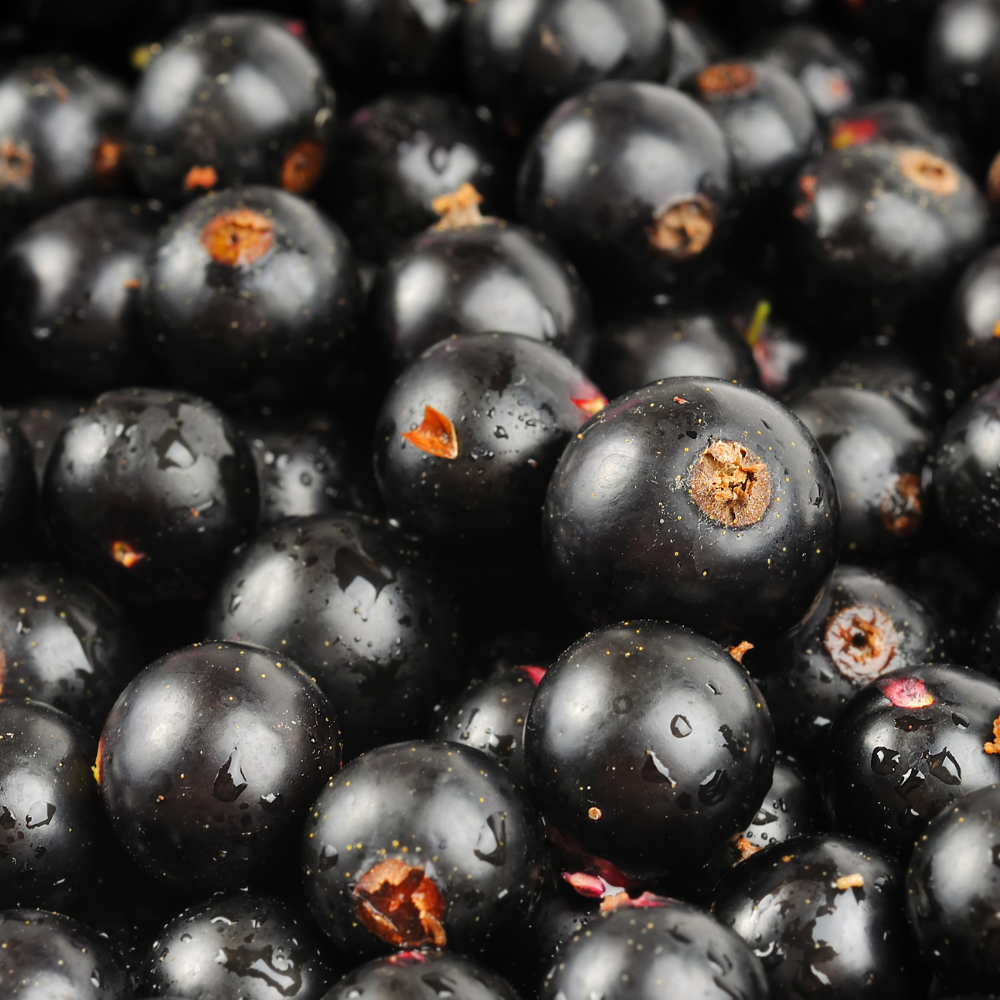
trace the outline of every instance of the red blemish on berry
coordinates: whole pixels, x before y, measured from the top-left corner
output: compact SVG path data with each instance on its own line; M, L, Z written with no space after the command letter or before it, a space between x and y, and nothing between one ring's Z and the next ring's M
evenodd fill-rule
M429 405L425 405L423 421L417 429L400 433L404 439L426 453L445 459L453 460L458 457L458 444L454 424L447 416Z
M896 707L911 709L927 707L935 703L936 699L927 689L923 681L917 678L907 677L889 677L878 682L880 688L885 697Z
M562 878L579 894L585 897L603 899L608 893L608 887L606 882L598 876L583 872L562 872Z
M422 866L410 866L401 860L390 858L376 864L359 879L353 893L357 914L367 928L389 944L407 949L418 948L425 945L446 946L446 935L441 922L446 908L445 899L436 885L425 874Z
M527 674L536 688L548 670L545 668L534 666L520 666L518 668Z
M285 22L285 29L294 36L300 39L304 39L306 35L305 26L304 22L301 20L290 20Z
M644 891L639 897L631 898L624 892L614 895L604 897L599 908L602 913L612 912L621 909L633 909L660 908L670 906L670 901L663 897L658 896L648 891Z
M871 141L879 134L879 126L873 119L856 119L841 120L832 128L830 136L830 146L835 149L841 149Z
M808 214L810 204L814 201L817 184L817 178L812 175L807 175L800 178L798 182L799 187L803 200L799 202L792 211L794 217L801 220L806 218Z
M608 402L607 398L595 390L596 394L586 397L571 397L572 402L581 410L591 416L599 412L607 406Z
M120 540L113 542L111 549L112 558L118 563L128 569L130 569L136 564L142 560L147 558L147 554L135 550L129 543Z
M637 880L630 878L622 872L611 862L586 852L574 838L546 822L545 833L546 837L559 853L575 870L588 872L599 876L609 887L636 888L642 883Z
M686 399L676 396L672 398L674 402L683 405L689 403Z
M400 952L388 957L387 961L392 965L410 963L426 964L427 960L427 956L424 952L413 950L409 950Z

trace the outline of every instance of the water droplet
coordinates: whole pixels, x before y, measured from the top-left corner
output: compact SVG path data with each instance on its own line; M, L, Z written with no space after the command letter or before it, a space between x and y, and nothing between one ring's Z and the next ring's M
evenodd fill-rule
M214 784L213 795L221 801L229 803L234 802L247 787L248 783L241 769L239 748L236 748L219 771Z
M159 469L179 468L186 469L194 465L196 461L196 456L190 446L184 439L178 428L173 428L163 433L154 445L159 459L158 464Z
M474 854L481 860L499 867L505 863L506 853L505 813L498 812L490 814L480 830Z
M239 976L262 980L284 997L293 997L298 993L302 985L302 974L293 958L286 955L280 945L276 951L273 945L269 944L259 948L244 946L233 948L221 947L215 958L215 962L224 966L227 970Z
M16 820L10 812L8 808L5 805L0 816L0 829L7 831L13 829L16 825Z
M676 786L676 781L673 780L666 765L662 762L652 750L647 750L646 755L646 760L641 771L641 775L644 780L654 782L669 782L672 788Z
M445 998L453 996L456 992L455 985L450 982L445 976L437 973L428 973L422 977L424 983L431 987L439 998Z
M242 596L238 594L233 594L229 606L229 613L234 613L240 606L242 602Z
M946 747L936 754L927 753L926 756L930 766L930 774L946 785L961 785L961 769L959 763Z
M189 943L192 939L192 935L188 933L184 933L180 935L180 941L183 943Z
M312 485L312 479L311 475L307 472L302 472L299 477L301 485L308 487Z
M51 821L56 811L56 807L50 803L39 801L32 804L26 817L25 824L28 829L33 829L48 825Z
M710 806L720 803L727 795L730 782L727 772L723 769L718 769L711 772L700 784L698 794L699 800L704 804Z
M500 439L504 439L508 438L508 434L503 426L497 425L495 428L494 433L495 437Z
M871 770L875 773L881 775L889 774L893 772L900 759L900 754L896 751L892 749L884 747L877 747L872 751L871 762Z
M540 312L540 321L543 333L547 341L553 341L558 335L558 325L551 309L547 307L543 307Z
M259 797L259 803L264 810L271 813L279 811L283 806L283 799L281 794L272 792Z
M678 738L683 738L688 736L692 732L692 728L687 718L679 714L674 716L670 724L670 728L673 735Z
M332 845L326 844L321 848L320 857L317 867L319 872L324 872L335 866L338 862L339 858L339 853L336 847Z
M94 968L91 972L89 979L91 983L95 988L103 990L104 986L103 978L99 969Z

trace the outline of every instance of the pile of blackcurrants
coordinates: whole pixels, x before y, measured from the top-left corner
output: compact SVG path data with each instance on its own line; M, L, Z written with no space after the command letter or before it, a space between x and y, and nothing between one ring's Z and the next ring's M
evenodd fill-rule
M0 872L0 997L21 1000L662 1000L796 998L903 1000L1000 997L1000 64L1000 0L260 0L11 0L0 9Z

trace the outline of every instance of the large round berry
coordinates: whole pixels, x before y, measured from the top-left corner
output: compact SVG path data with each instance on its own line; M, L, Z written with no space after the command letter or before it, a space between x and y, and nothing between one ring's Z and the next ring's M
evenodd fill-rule
M238 553L210 603L207 628L211 636L260 644L286 653L308 670L335 703L348 757L378 745L425 732L425 713L452 684L459 665L459 632L452 588L428 561L427 556L399 533L374 518L344 512L334 516L291 519L276 525Z
M327 697L293 661L259 647L214 641L180 650L151 664L128 685L109 715L99 743L95 775L114 828L131 857L145 870L166 882L188 889L236 888L265 878L276 863L287 861L289 848L316 793L341 764L337 724Z
M689 871L707 860L716 847L751 823L771 784L775 746L770 717L753 682L727 650L685 628L651 621L632 621L593 632L565 651L543 676L529 711L525 732L525 756L530 786L537 801L544 804L546 820L595 856L610 861L629 877L640 879Z
M227 417L205 400L177 391L135 388L107 392L65 426L49 458L43 490L43 505L57 541L65 552L87 567L87 572L124 599L144 601L193 596L220 572L220 561L256 526L259 504L256 472L249 448Z
M832 472L818 445L797 417L761 392L720 381L676 377L657 382L619 397L597 416L568 444L549 483L543 523L552 570L577 609L599 623L639 616L681 622L711 636L735 642L775 636L797 624L811 611L836 562L840 510Z
M416 741L383 746L352 761L320 794L306 823L302 843L302 862L307 900L314 915L339 948L353 955L385 954L394 949L435 946L470 955L501 947L512 928L526 918L540 875L543 839L537 814L508 772L481 752L452 743Z
M271 188L255 186L208 195L189 204L166 225L152 248L148 278L143 289L144 341L171 383L222 401L247 395L255 402L302 396L316 390L326 374L348 362L357 351L355 322L359 293L354 256L341 228L301 198Z

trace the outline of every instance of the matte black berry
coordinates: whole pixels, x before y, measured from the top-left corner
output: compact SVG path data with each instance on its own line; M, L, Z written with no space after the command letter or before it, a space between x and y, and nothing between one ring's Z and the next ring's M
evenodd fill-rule
M367 962L345 975L321 1000L346 1000L362 995L372 1000L436 1000L444 994L458 996L470 1000L518 1000L518 995L506 980L496 972L464 956L436 950L410 950Z
M228 419L207 401L184 393L157 389L125 389L107 392L65 426L49 459L43 491L44 509L60 547L87 568L88 575L124 599L141 602L193 596L216 578L228 553L255 528L259 507L257 478L250 450Z
M28 698L51 705L74 718L96 737L103 726L106 715L123 688L142 665L134 627L123 611L84 577L55 563L33 562L4 567L0 575L0 684L5 695Z
M491 109L503 130L512 137L528 133L561 101L605 79L662 79L670 69L672 46L668 12L658 0L532 0L526 5L515 0L486 0L469 8L463 22L463 54L468 79L476 97Z
M551 471L570 437L608 401L586 375L559 351L519 334L478 332L436 343L400 375L384 402L378 418L375 437L375 471L388 516L397 520L405 530L453 550L488 546L491 551L536 551L541 508Z
M18 226L74 198L115 191L121 184L123 161L122 133L131 95L121 83L71 56L26 58L0 79L0 203L7 218L0 224L0 233Z
M846 386L827 386L814 388L793 396L788 405L814 436L830 462L840 500L841 520L840 550L843 558L865 562L890 555L905 547L922 528L929 503L924 491L925 467L932 455L935 436L924 421L892 399L874 391Z
M604 294L630 286L674 282L721 251L726 243L735 194L730 157L723 132L710 115L690 98L670 88L648 83L609 81L595 85L560 105L540 128L522 160L518 188L518 211L525 223L549 237L572 259L593 291Z
M5 697L0 700L0 790L0 897L14 906L36 906L66 911L88 887L103 859L102 850L107 832L91 769L94 752L94 737L68 715L45 704L16 696L4 680Z
M443 693L453 688L461 651L458 621L451 586L428 561L426 553L380 521L363 515L344 512L329 516L287 520L269 529L237 554L210 602L207 628L210 635L259 644L282 651L308 670L335 703L349 758L377 745L426 732L426 712Z
M1000 506L1000 482L995 475L1000 462L1000 379L984 386L969 399L948 422L941 436L933 463L933 480L934 498L948 534L972 554L991 556L1000 551L1000 522L996 513Z
M522 334L561 350L577 364L586 368L592 352L594 336L589 297L573 267L552 247L525 227L492 217L483 217L478 208L480 197L470 184L435 200L434 206L441 216L440 222L401 246L377 276L368 298L368 326L392 375L396 374L432 344L456 334L502 331Z
M213 641L176 651L148 666L125 689L108 716L98 747L95 776L116 833L133 860L148 873L185 891L232 889L263 881L287 855L311 801L340 764L340 741L333 706L307 674L285 656L255 646Z
M1000 780L1000 695L1000 682L965 667L946 665L931 665L887 673L858 692L845 707L830 732L828 761L823 786L825 800L838 829L883 845L904 857L934 816L960 797Z
M471 183L482 195L485 214L505 214L508 204L510 179L505 157L489 129L468 108L451 98L423 92L411 92L385 96L355 112L338 132L335 161L321 193L321 202L345 229L361 255L376 262L385 262L402 240L412 238L437 220L432 205L435 198L458 190L465 183Z
M155 234L157 217L143 206L117 199L84 199L57 209L17 235L0 261L0 294L7 334L37 381L44 381L46 391L91 394L112 385L136 383L145 372L145 364L138 342L140 319L138 293L146 272L146 258Z
M877 571L843 563L838 566L823 597L802 627L765 649L754 652L748 662L759 674L758 681L772 711L781 746L810 757L825 749L830 727L857 689L891 671L906 670L944 659L948 647L937 616L900 586Z
M706 303L669 305L612 323L601 330L593 371L598 375L602 389L611 399L655 380L680 376L716 378L756 387L758 377L752 349L741 337L727 312Z
M0 912L0 976L10 996L22 1000L49 1000L54 997L71 997L75 1000L132 1000L132 987L117 955L99 935L74 919L58 913L31 909L8 909Z
M318 60L278 17L255 13L217 13L185 24L166 40L147 65L138 84L128 124L131 163L143 192L173 204L209 191L251 184L268 184L296 194L308 193L323 171L333 123L334 98Z
M352 761L320 794L311 811L302 839L302 867L307 901L317 921L340 949L353 956L372 956L396 950L432 946L470 955L502 948L511 929L526 917L539 880L543 841L539 819L524 793L513 782L508 771L477 750L446 742L413 741L380 747Z
M556 956L540 992L542 999L588 1000L591 996L603 996L609 1000L650 1000L664 995L665 984L679 996L702 997L718 1000L740 997L746 1000L762 1000L769 995L761 962L735 933L701 909L679 901L647 894L595 919L569 941Z
M273 188L256 186L207 195L186 206L164 226L151 251L149 274L142 293L144 341L172 384L220 400L274 401L292 397L298 401L317 391L324 377L336 368L350 365L358 350L356 322L360 293L353 252L341 229L303 199Z
M818 445L797 417L759 391L714 380L675 378L657 382L618 398L587 425L564 450L548 487L543 525L551 570L574 606L594 621L605 622L640 616L680 622L726 642L756 641L782 634L807 616L835 566L839 531L839 507L832 472Z
M719 920L740 935L764 966L772 997L820 996L841 1000L865 997L906 1000L923 995L927 977L913 946L903 913L903 874L892 857L863 841L837 834L803 836L770 846L741 863L717 886L712 911Z
M952 991L996 988L996 968L993 943L997 936L1000 905L1000 875L996 859L1000 857L1000 785L991 785L969 794L941 812L929 825L913 851L906 876L907 912L925 961Z
M637 620L592 632L562 654L544 675L529 710L525 733L525 757L532 794L544 807L546 820L595 856L609 861L629 877L642 880L678 872L684 874L708 860L713 851L748 825L763 802L771 782L775 748L771 721L753 681L725 649L683 627Z
M243 1000L272 1000L276 995L301 1000L319 1000L337 977L337 961L314 928L308 913L301 906L253 892L216 897L185 910L157 933L144 958L138 990L139 996L212 996L237 995Z

